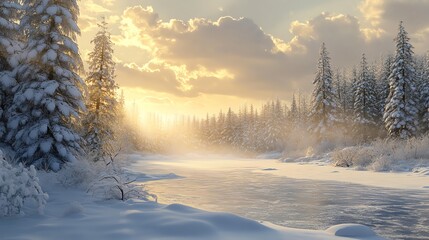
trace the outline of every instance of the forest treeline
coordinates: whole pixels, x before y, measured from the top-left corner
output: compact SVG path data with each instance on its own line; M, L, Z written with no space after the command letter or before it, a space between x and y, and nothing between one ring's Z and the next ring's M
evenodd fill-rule
M395 53L386 56L374 63L370 63L364 53L360 62L349 71L342 69L333 70L328 52L324 42L321 46L316 75L313 83L314 89L312 95L308 97L300 93L294 94L289 105L279 99L270 101L257 108L252 105L242 107L236 112L230 108L217 114L208 115L204 118L184 117L176 121L173 128L181 129L184 136L182 140L197 148L212 146L229 146L241 151L252 152L282 151L304 143L308 145L339 141L345 144L354 144L367 143L377 138L396 139L405 139L427 135L429 128L429 55L419 56L414 55L410 39L401 22L399 28L398 34L395 39L396 47ZM153 141L146 139L146 146L158 148L171 138L166 134ZM162 125L155 122L160 119L152 116L151 121L153 126Z

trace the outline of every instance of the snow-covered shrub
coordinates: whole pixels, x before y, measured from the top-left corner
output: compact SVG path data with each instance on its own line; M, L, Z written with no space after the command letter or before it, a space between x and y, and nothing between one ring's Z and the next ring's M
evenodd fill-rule
M419 138L414 138L406 140L377 140L367 145L351 147L337 150L332 153L332 161L335 166L348 167L354 167L362 169L366 169L376 171L411 171L416 167L429 167L429 136Z
M64 187L80 186L87 187L93 181L96 174L96 167L91 164L87 161L78 160L72 163L66 164L63 168L57 175L58 182L60 182Z
M356 158L358 153L357 148L353 147L349 147L341 150L337 150L332 153L332 160L334 165L340 167L348 167L352 166L355 161L355 157Z
M32 166L28 169L21 164L15 167L6 162L0 150L0 216L7 216L20 214L24 213L23 209L26 207L37 207L38 211L42 212L48 198L47 194L43 192L39 184L39 180L34 166Z
M150 194L144 189L144 185L134 184L135 180L125 174L115 173L110 172L101 175L98 180L94 182L92 186L88 190L88 192L91 192L94 196L105 199L116 199L124 201L130 199L136 199L149 200L153 199L156 200L156 197L154 195Z
M373 162L370 167L370 171L371 170L378 172L385 171L389 171L391 168L392 163L390 159L386 156L378 156Z
M144 187L144 185L140 185L135 183L137 179L132 177L133 176L124 169L120 162L118 164L116 161L118 154L114 156L110 155L110 161L106 165L102 166L101 162L95 163L98 167L96 169L96 174L92 182L88 188L87 192L92 193L96 197L104 199L116 199L124 201L128 199L153 200L157 200L156 196L147 192Z
M373 163L375 158L377 157L377 153L372 146L356 146L354 147L350 147L334 151L332 154L332 158L334 166L347 167L356 167L360 169L364 169Z

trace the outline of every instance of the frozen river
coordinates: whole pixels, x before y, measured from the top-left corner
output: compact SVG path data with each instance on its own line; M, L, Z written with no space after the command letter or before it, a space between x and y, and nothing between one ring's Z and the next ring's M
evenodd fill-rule
M360 223L371 227L380 235L390 239L429 239L429 191L391 189L329 181L300 180L269 174L268 171L275 171L276 164L283 164L273 160L203 159L194 159L137 161L132 170L154 173L174 173L184 178L148 182L146 185L150 192L156 194L160 203L179 203L210 211L216 211L229 212L253 219L271 222L275 224L294 228L317 229L325 229L333 225L344 223Z

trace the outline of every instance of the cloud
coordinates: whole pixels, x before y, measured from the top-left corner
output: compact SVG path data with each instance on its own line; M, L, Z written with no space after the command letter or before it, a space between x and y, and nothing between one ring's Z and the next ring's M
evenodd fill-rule
M109 6L113 6L117 1L118 0L101 0L101 2L105 5Z
M383 7L384 5L384 0L365 0L359 5L359 9L362 13L365 18L370 24L373 27L377 27L381 24L382 15L384 11Z
M359 62L361 54L365 52L371 58L377 58L382 54L393 50L392 35L386 34L388 24L383 20L394 12L385 1L364 1L359 9L366 12L365 18L368 24L364 26L357 17L344 14L322 13L307 21L295 21L290 24L291 40L285 40L275 37L265 32L251 19L226 16L213 20L202 18L183 20L174 19L162 20L152 7L134 6L125 10L121 17L121 33L113 38L118 47L136 47L149 57L148 63L139 65L132 60L124 60L118 67L118 80L121 85L129 87L139 87L183 97L196 97L205 94L237 96L258 99L275 98L273 97L290 98L293 92L300 90L310 91L321 42L326 42L335 66L350 67ZM421 38L425 38L429 33L429 28L422 28ZM396 27L390 27L389 32L396 32ZM399 7L403 1L394 0ZM393 15L389 21L395 22Z
M79 26L81 30L81 32L89 32L97 28L97 24L98 20L97 18L85 15L83 15L79 17Z
M108 13L112 11L107 8L103 6L112 6L115 0L86 0L81 2L83 4L81 8L94 13Z
M411 38L419 52L426 50L427 34L429 27L429 15L427 14L429 11L429 0L415 0L411 1L407 0L364 0L360 6L360 10L368 22L369 20L370 26L366 30L369 34L378 37L383 36L383 37L392 39L396 34L399 22L403 21L407 31L411 34Z
M303 68L300 63L294 61L294 53L286 54L289 50L287 43L266 33L250 19L246 18L221 17L215 21L201 18L197 18L186 21L172 19L168 21L162 21L152 8L137 6L126 10L122 17L122 35L115 37L116 44L124 46L137 46L151 54L153 59L144 66L139 66L135 64L122 66L118 72L120 79L122 70L127 75L126 80L121 84L146 87L154 90L168 92L177 95L192 97L202 94L220 94L256 98L262 98L284 96L296 89L296 85L292 80L295 74L294 69ZM308 65L306 60L303 65ZM134 74L135 78L129 78Z
M156 97L148 96L150 97L145 97L144 100L146 102L156 104L170 104L173 102L168 98L164 98Z

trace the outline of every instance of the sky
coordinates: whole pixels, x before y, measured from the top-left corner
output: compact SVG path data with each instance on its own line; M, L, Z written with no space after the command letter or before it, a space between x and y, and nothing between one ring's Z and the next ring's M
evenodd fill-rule
M289 102L295 92L310 95L321 43L325 42L332 61L333 68L350 69L359 62L364 52L371 61L379 61L382 57L394 52L394 40L400 21L404 21L404 26L409 33L416 54L424 54L429 48L429 0L265 0L179 0L81 0L80 4L81 12L79 23L82 33L78 40L83 59L87 61L87 55L93 48L91 41L98 30L97 24L103 16L107 18L114 43L117 81L124 92L128 108L134 106L142 112L162 114L166 116L189 115L203 116L207 113L216 113L229 107L236 109L241 106L252 104L258 105L264 101L278 98Z

